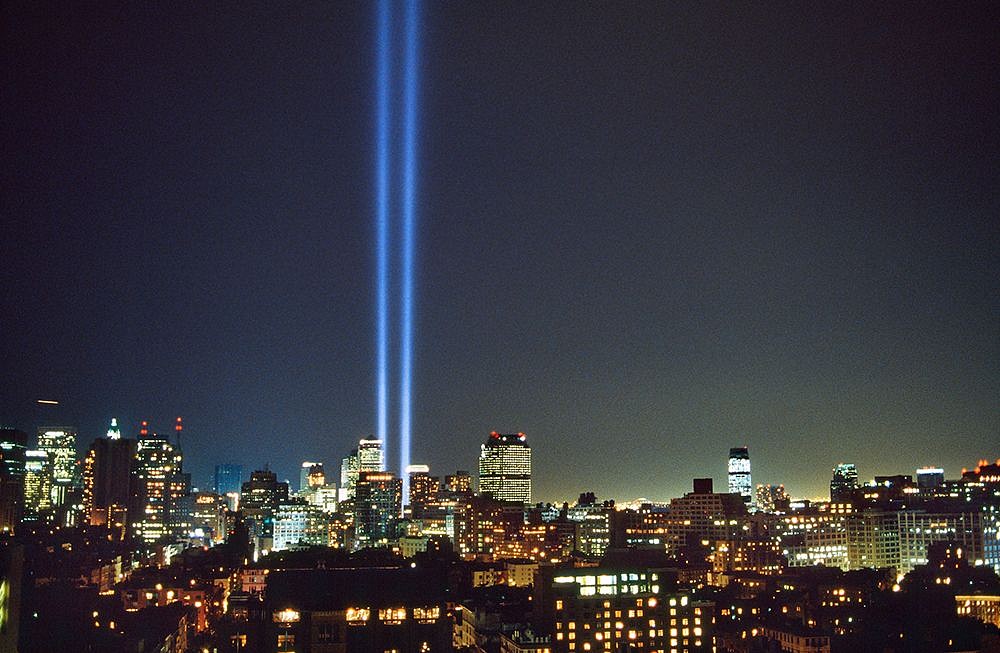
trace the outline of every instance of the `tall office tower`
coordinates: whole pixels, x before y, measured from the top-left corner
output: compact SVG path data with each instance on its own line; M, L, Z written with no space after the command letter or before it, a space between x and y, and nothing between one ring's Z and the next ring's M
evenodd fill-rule
M362 548L386 543L396 537L395 528L401 512L402 490L402 480L391 473L376 471L360 471L358 477L355 496L355 524L358 546Z
M301 466L300 471L299 491L303 492L311 488L325 485L325 475L323 463L304 461Z
M134 468L136 487L136 519L130 520L133 532L148 545L166 536L184 536L190 528L192 506L187 505L182 499L190 494L190 477L182 471L183 458L181 452L166 439L155 434L149 435L145 424L140 433L146 435L138 440Z
M363 439L359 441L358 452L358 472L369 471L377 472L385 470L385 466L383 444L381 440L373 439Z
M273 527L273 538L272 551L280 551L311 546L326 546L329 541L328 527L329 519L319 508L300 499L293 499L279 505L275 512Z
M493 431L482 446L479 461L479 494L491 494L496 500L523 503L531 503L531 452L524 433L503 434Z
M107 439L116 440L121 439L121 431L116 418L112 417L109 428L106 435Z
M38 448L47 452L52 463L53 476L52 501L54 506L61 506L66 502L67 494L77 478L76 451L76 439L77 433L75 427L38 427Z
M289 498L289 488L288 483L278 482L276 474L267 469L254 471L247 482L243 483L240 502L242 511L251 524L251 535L255 541L255 547L259 550L270 548L269 541L273 534L273 524L274 514L279 504L287 502Z
M413 518L421 518L427 506L434 500L439 488L439 481L437 477L430 476L428 465L410 465L406 470L410 480L407 501L410 508L410 513Z
M941 468L924 467L916 470L916 475L918 488L923 489L934 489L944 484L944 470Z
M242 475L243 469L241 465L235 464L217 464L214 470L214 490L216 494L224 497L232 493L239 495L242 488Z
M845 464L838 464L833 471L833 475L830 485L830 497L832 502L842 502L851 500L854 490L858 488L858 473L855 465L850 463Z
M25 474L24 489L25 505L23 515L23 521L38 521L46 518L51 508L52 464L46 451L40 450L27 450L25 454Z
M351 451L342 461L341 468L341 481L338 496L339 501L349 501L355 497L355 488L359 472L366 471L385 471L383 444L381 440L375 439L363 439L359 441L359 446Z
M359 458L357 449L353 449L346 457L342 459L340 477L340 487L338 491L338 501L344 502L353 499L355 487L357 481L358 473Z
M193 504L192 525L191 531L195 535L216 543L224 541L227 533L225 516L226 508L225 497L211 492L197 492L192 495Z
M83 473L84 521L95 526L106 525L121 528L127 525L130 517L128 513L136 490L133 474L138 444L135 439L98 438L93 441L84 460ZM131 515L133 519L139 515Z
M752 505L752 493L751 466L749 454L747 447L730 448L728 464L728 485L729 493L740 495L747 506Z
M27 434L22 431L11 428L0 428L0 532L13 533L20 522L23 513L24 503L25 458L27 449Z
M467 494L472 492L472 475L467 471L459 470L454 474L445 476L444 486L447 491L455 493L460 493Z

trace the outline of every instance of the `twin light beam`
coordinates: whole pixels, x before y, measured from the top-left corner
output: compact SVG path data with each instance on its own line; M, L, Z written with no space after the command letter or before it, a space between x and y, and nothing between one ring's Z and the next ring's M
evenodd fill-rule
M377 12L376 113L376 273L376 437L383 442L387 461L393 452L389 436L390 389L389 372L390 340L393 334L390 328L390 296L394 280L398 281L399 317L399 447L398 452L399 474L403 481L403 497L408 495L408 476L405 472L410 463L412 401L415 229L416 219L418 87L419 0L405 0L402 4L388 0L379 0ZM394 249L394 237L399 238L398 251ZM402 29L396 27L402 12ZM401 74L401 96L397 90ZM397 266L392 265L398 252Z

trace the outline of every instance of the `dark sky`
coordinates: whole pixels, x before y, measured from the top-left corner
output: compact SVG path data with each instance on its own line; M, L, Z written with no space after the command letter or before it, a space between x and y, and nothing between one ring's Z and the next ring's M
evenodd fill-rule
M490 430L525 431L534 450L536 498L553 501L593 489L599 496L667 498L685 492L693 476L712 475L722 484L729 446L749 445L756 482L783 482L798 497L823 494L834 463L856 461L864 479L935 463L953 477L980 457L1000 455L1000 201L998 197L1000 42L995 3L433 3L424 12L418 308L413 458L440 474L474 467L479 444ZM3 2L2 41L2 285L0 417L32 431L42 419L78 424L85 444L118 415L132 433L144 416L163 432L183 414L189 468L204 487L216 462L272 467L293 480L302 459L336 462L357 439L373 430L373 6L342 3L50 3ZM64 403L47 415L32 403L41 396Z

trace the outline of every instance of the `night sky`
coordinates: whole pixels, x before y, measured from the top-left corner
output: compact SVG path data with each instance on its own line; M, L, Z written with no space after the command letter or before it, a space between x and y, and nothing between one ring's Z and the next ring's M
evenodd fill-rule
M784 483L795 496L824 495L834 463L855 461L863 478L941 464L950 478L980 458L1000 456L1000 110L1000 37L996 3L431 3L424 10L413 458L440 474L475 468L478 447L490 430L525 431L534 450L535 499L561 500L591 489L601 497L666 499L688 490L691 477L712 475L723 486L729 446L749 445L755 482ZM301 460L324 460L333 472L353 442L374 430L373 52L374 5L341 3L49 3L3 2L0 18L2 65L0 420L31 431L43 420L76 424L84 447L117 415L133 436L142 417L163 433L184 416L186 464L196 486L207 487L216 462L270 467L296 484ZM63 405L44 411L33 401L52 397Z

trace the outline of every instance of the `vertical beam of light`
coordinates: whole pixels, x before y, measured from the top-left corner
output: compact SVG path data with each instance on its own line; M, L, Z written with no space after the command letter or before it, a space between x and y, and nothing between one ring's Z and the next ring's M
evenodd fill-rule
M414 264L416 211L415 202L417 180L416 176L419 64L418 60L420 0L407 0L405 14L405 34L403 108L402 233L402 298L401 315L402 319L400 361L400 473L403 484L403 501L408 497L409 479L406 470L410 463L411 433L412 346L414 313Z
M387 426L388 422L388 319L389 252L390 136L390 100L391 90L390 67L391 45L391 0L380 0L378 7L376 44L377 54L376 77L376 248L376 376L376 437L383 442L384 451L388 454Z

